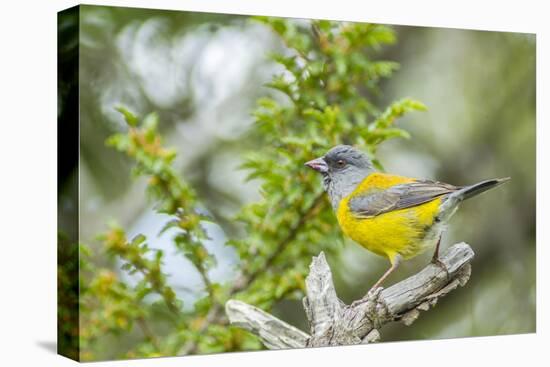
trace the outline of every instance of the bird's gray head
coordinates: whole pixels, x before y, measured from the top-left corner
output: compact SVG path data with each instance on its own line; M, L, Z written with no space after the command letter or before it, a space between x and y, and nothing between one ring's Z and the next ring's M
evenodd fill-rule
M305 165L317 171L322 174L324 187L330 198L333 209L337 210L340 200L350 194L364 178L374 171L371 161L366 154L351 146L347 145L338 145L329 150L325 155L305 163Z

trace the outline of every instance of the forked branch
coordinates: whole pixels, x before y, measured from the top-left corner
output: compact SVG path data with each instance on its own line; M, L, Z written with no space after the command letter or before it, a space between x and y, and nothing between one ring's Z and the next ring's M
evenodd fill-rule
M230 300L225 304L226 312L231 324L247 329L259 337L268 349L279 349L368 343L380 340L379 330L384 324L395 321L401 321L407 325L412 324L422 311L427 311L442 297L468 281L471 270L470 263L474 256L474 251L464 242L451 246L442 257L439 264L430 264L416 274L386 289L379 288L349 305L344 304L337 296L333 282L331 271L322 252L312 260L309 274L306 280L306 296L303 301L310 328L310 335L253 306L237 300Z

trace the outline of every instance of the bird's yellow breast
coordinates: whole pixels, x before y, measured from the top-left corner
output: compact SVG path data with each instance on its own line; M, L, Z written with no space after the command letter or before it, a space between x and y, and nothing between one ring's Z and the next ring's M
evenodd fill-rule
M373 173L364 179L352 193L341 200L337 212L337 219L344 233L353 240L372 252L382 256L387 256L392 262L398 253L405 258L410 258L415 256L431 245L435 244L436 238L430 235L442 198L437 198L427 203L412 207L388 212L370 218L359 218L350 211L349 202L353 197L381 191L396 185L414 181L413 179L381 173Z

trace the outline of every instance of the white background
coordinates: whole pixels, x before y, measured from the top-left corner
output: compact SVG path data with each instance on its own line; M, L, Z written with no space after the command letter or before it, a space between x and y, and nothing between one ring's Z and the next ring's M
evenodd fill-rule
M0 99L0 255L0 366L69 366L77 364L55 354L56 320L56 12L77 3L73 1L54 0L4 1L0 13ZM275 352L262 352L96 363L97 366L269 366L303 364L372 366L406 364L414 366L513 365L540 365L547 362L550 339L548 284L549 271L546 265L549 259L548 229L541 224L549 222L549 206L548 153L548 133L549 71L550 67L548 13L544 1L489 1L357 0L310 1L262 0L201 1L171 0L91 1L87 4L118 5L247 14L254 14L364 21L385 23L528 32L537 34L537 217L538 236L537 253L537 334L435 341L397 343Z

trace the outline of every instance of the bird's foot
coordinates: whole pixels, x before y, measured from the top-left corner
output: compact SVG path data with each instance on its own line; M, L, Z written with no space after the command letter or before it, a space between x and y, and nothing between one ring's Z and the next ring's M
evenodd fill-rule
M378 285L374 285L367 293L366 298L373 299L377 299L380 294L384 288Z
M379 298L380 294L384 288L380 286L376 287L372 287L363 298L353 301L349 306L353 308L367 302L374 302Z
M432 257L431 263L440 267L446 270L446 265L438 258L434 257L433 259Z
M447 278L448 280L449 278L449 272L447 266L438 258L434 258L436 257L432 258L431 263L439 267L446 272Z

